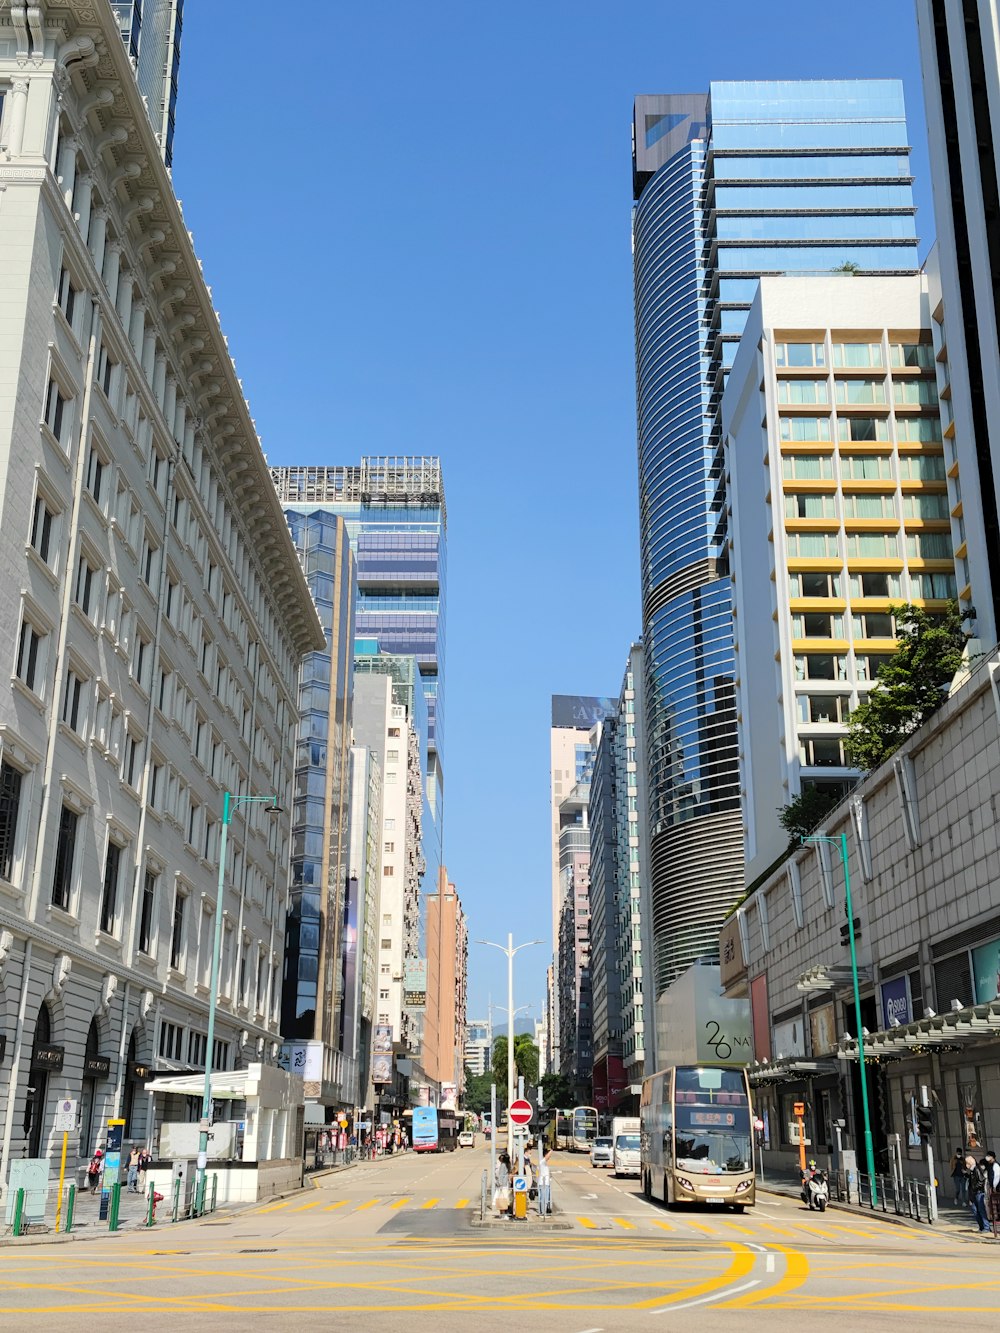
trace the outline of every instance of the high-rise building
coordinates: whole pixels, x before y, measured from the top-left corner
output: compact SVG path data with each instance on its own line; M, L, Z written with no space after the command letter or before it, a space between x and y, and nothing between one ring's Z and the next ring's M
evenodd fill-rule
M464 1063L469 1072L474 1075L483 1075L490 1067L492 1044L491 1025L489 1020L470 1020L466 1022L464 1052Z
M272 469L272 478L288 515L329 512L344 519L355 557L357 578L356 631L366 653L412 658L417 667L426 723L426 741L422 751L424 800L422 885L425 893L436 891L438 869L441 864L444 796L446 527L447 517L440 461L430 457L365 457L354 467L293 467Z
M873 687L878 668L897 647L892 607L907 601L930 612L943 611L956 593L947 470L938 405L927 278L829 276L761 279L723 402L734 549L738 715L748 881L754 882L788 846L776 813L809 786L842 795L858 776L843 752L847 718Z
M457 1104L456 1097L464 1088L464 1055L465 1045L468 941L465 915L454 885L448 882L446 868L440 869L438 891L426 898L427 992L422 1060L424 1072L441 1087L441 1105Z
M290 845L288 817L268 817L265 804L291 805L300 659L324 646L323 634L190 239L107 6L67 0L55 6L6 7L0 53L4 171L0 228L0 543L6 576L0 623L8 663L0 700L0 983L7 998L0 1044L0 1193L6 1193L10 1159L52 1157L58 1102L75 1101L79 1123L68 1139L70 1170L88 1160L112 1115L125 1119L125 1137L141 1140L203 1087L206 1065L238 1083L250 1063L276 1064L280 1050L279 1005ZM219 960L215 1043L207 1044L210 980ZM94 114L96 97L115 125L113 141ZM159 1083L161 1074L183 1080L177 1099ZM228 832L224 880L218 878L224 826Z
M957 564L960 601L976 610L976 635L987 650L1000 639L1000 308L994 277L1000 270L1000 142L994 130L1000 116L1000 43L996 0L975 4L952 0L916 0L937 238L934 266L940 284L942 333L938 350L947 356L947 378L940 375L947 447L955 456L951 490L960 529Z
M358 1060L358 1106L369 1109L374 1107L374 1091L371 1079L371 1060L379 969L377 928L382 866L382 775L379 760L371 749L354 745L350 756L349 851L347 881L349 898L345 922L345 936L348 942L343 952L345 972L345 992L348 988L350 937L354 935L356 956L353 964L356 990L357 1020L353 1030L345 1024L345 1053Z
M633 137L635 302L643 636L645 655L654 981L657 995L696 959L717 954L719 926L744 886L737 752L729 540L719 405L759 275L797 271L914 272L917 257L901 86L895 81L712 83L708 96L643 96L636 100Z
M171 167L177 101L184 0L111 0L111 7L116 17L140 93L166 165Z
M621 994L618 982L618 966L615 795L613 748L617 720L612 716L597 724L592 732L595 754L589 798L590 852L589 889L593 1059L593 1104L599 1113L607 1113L622 1094L624 1083L621 1034Z
M590 844L588 810L592 764L591 759L585 766L589 780L575 785L561 801L559 840L561 900L556 968L559 1011L560 1046L558 1071L582 1089L590 1084L593 1057L591 980L590 971L590 904L589 900Z
M296 748L293 848L282 1008L282 1033L288 1041L308 1050L307 1098L329 1109L359 1105L358 1066L351 1027L357 1016L353 988L349 1015L345 973L349 962L353 978L356 959L350 961L344 951L356 949L357 937L344 929L347 919L357 919L358 880L349 885L348 813L350 800L351 707L354 651L354 562L345 526L339 517L320 511L286 517L322 622L327 645L305 659L299 683L299 724Z
M594 755L589 736L593 725L613 709L614 701L601 697L554 695L551 699L550 757L551 886L553 962L558 960L560 921L564 887L560 871L560 807L564 797L579 783L589 784ZM555 1072L560 1069L559 1008L557 970L554 966L548 978L547 997L547 1017L548 1063Z

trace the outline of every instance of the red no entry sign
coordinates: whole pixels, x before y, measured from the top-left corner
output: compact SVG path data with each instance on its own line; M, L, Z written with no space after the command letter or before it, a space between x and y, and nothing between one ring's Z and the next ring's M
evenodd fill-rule
M511 1104L508 1112L510 1120L516 1125L526 1125L531 1121L532 1115L532 1108L530 1103L524 1099L516 1099Z

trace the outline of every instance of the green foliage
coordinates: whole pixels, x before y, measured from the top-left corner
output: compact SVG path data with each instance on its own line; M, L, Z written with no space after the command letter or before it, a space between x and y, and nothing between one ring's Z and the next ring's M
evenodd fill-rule
M860 272L860 265L851 260L846 260L839 265L833 267L832 272L839 273L846 273L854 275Z
M823 820L829 812L843 797L838 789L828 789L806 786L793 801L778 811L779 822L789 836L791 846L797 846L803 837L812 832Z
M514 1053L515 1079L518 1073L524 1077L525 1082L534 1085L538 1083L539 1053L529 1033L520 1033L514 1035ZM505 1100L507 1084L507 1037L503 1035L495 1037L493 1048L492 1061L493 1077L497 1085L499 1098L501 1088Z
M463 1109L479 1114L490 1109L491 1103L491 1097L490 1093L493 1076L488 1071L481 1075L474 1075L466 1067L465 1091L463 1095Z
M539 1085L542 1091L545 1107L549 1109L561 1108L565 1109L575 1104L574 1095L574 1087L570 1080L561 1074L549 1073L542 1077Z
M896 619L896 636L899 646L891 658L879 668L876 683L867 700L851 714L845 748L849 763L869 773L884 763L917 728L930 718L945 701L950 683L961 665L968 636L962 623L975 612L962 613L953 601L943 615L933 616L909 603L891 609Z

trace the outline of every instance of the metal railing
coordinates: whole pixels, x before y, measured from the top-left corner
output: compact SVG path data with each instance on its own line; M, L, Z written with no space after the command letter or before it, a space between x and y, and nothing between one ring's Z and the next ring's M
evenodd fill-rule
M893 1176L875 1175L875 1199L873 1203L870 1175L863 1173L850 1177L840 1173L830 1177L831 1195L839 1201L914 1219L932 1225L936 1215L928 1182L907 1178L900 1180Z

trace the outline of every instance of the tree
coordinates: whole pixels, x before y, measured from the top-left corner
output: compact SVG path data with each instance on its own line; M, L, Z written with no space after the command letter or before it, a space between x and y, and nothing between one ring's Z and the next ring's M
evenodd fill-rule
M832 272L839 273L845 273L853 275L860 273L860 265L851 260L846 260L838 265L833 267Z
M538 1050L529 1034L520 1032L514 1036L514 1054L515 1080L518 1073L524 1077L525 1082L533 1085L537 1083L539 1063ZM492 1059L493 1078L498 1088L498 1094L502 1088L505 1098L507 1085L507 1037L503 1035L495 1037L493 1048Z
M930 718L945 701L950 684L962 664L964 650L969 636L962 623L974 615L973 611L962 612L954 601L943 615L931 615L909 603L890 608L896 622L896 638L899 645L892 657L879 668L876 683L867 700L856 708L849 719L845 749L849 763L869 773L884 763L917 728Z
M805 836L813 831L844 796L840 788L820 788L810 785L803 788L795 799L778 811L779 823L789 836L789 847L797 846Z
M550 1073L542 1077L539 1084L544 1100L545 1107L550 1109L569 1108L575 1104L574 1088L570 1080L562 1074Z
M466 1068L465 1090L463 1096L463 1109L479 1114L489 1110L491 1105L491 1085L493 1081L492 1074L488 1071L480 1075L474 1075Z

